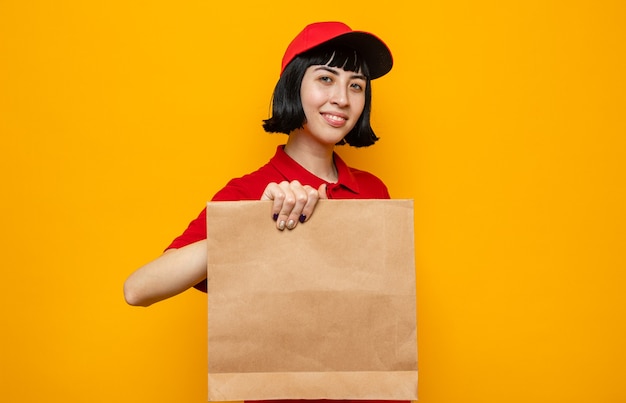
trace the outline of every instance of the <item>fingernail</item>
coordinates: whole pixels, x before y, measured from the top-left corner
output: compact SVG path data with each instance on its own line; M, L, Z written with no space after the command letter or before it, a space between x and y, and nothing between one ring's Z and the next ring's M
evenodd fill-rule
M299 218L299 222L302 223L304 223L306 219L306 215L301 215Z
M285 221L280 221L278 227L280 230L284 230L285 226Z
M287 227L288 229L292 229L294 228L296 224L294 220L289 220L288 225L287 223Z
M275 221L277 220L279 215L278 213L274 213L273 216L273 220Z

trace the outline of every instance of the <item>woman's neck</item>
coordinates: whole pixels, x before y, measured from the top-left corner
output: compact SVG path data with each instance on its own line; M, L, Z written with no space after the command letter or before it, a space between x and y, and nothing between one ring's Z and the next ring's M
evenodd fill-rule
M284 148L285 153L297 162L307 170L322 179L330 183L336 183L338 180L338 174L335 166L333 157L334 145L330 146L326 146L313 141L303 141L301 137L292 133L289 137L287 143Z

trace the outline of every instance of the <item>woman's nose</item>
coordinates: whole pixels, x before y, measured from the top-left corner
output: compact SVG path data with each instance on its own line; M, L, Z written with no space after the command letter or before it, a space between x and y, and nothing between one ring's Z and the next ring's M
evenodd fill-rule
M335 104L339 106L344 107L348 105L349 104L349 100L347 88L345 88L342 86L335 86L331 95L331 103Z

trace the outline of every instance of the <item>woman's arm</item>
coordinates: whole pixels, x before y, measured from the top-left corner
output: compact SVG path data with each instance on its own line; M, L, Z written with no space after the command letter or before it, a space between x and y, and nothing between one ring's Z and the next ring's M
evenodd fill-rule
M207 277L207 244L205 239L178 249L170 249L156 259L139 268L128 277L124 284L124 296L127 303L134 306L147 306L178 294L190 288Z
M139 268L128 277L124 284L124 296L128 304L135 306L147 306L176 295L194 286L206 278L207 274L207 244L205 239L185 246L178 249L170 249L156 259ZM280 230L295 228L298 222L305 222L310 218L319 198L327 198L325 183L318 190L307 185L303 186L297 181L285 182L279 184L275 183L268 184L260 200L273 200L272 207L272 214L276 222L276 227Z

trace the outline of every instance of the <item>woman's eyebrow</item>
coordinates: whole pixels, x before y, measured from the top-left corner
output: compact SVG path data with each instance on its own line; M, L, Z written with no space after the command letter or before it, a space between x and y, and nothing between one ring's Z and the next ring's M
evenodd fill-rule
M336 70L326 66L320 66L316 68L315 71L323 70L326 71L335 75L339 75L339 74Z
M327 66L320 66L315 69L315 71L323 70L338 76L339 74L337 70L338 69L334 69ZM361 74L355 74L350 77L353 79L359 79L366 80L366 76Z

